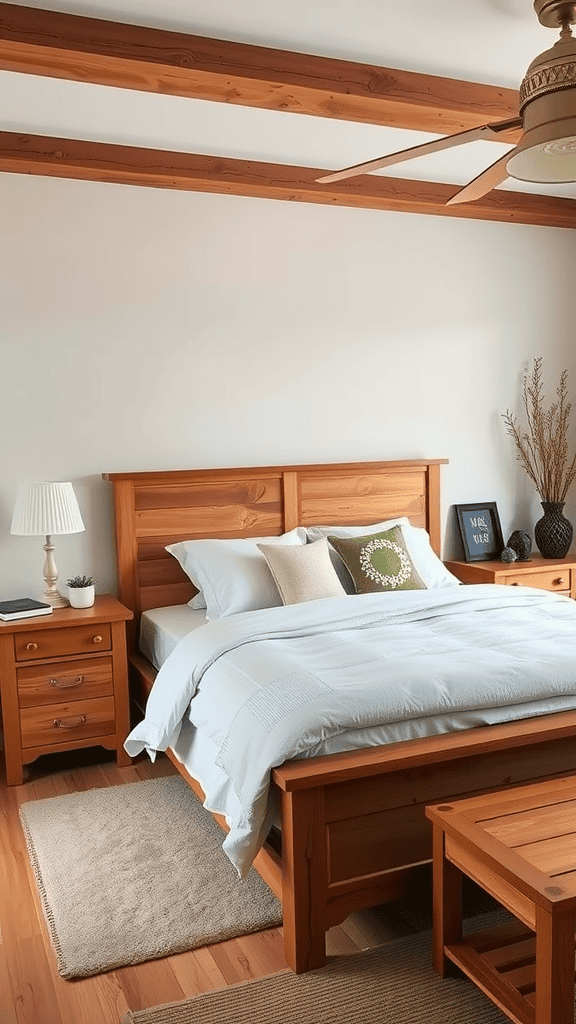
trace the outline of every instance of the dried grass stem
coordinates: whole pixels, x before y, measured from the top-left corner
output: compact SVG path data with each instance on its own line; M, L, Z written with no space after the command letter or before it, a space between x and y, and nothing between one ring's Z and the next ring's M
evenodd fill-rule
M503 416L508 432L514 440L517 458L533 482L542 501L564 503L569 488L576 474L576 452L569 463L567 438L571 405L567 397L567 370L562 371L556 392L557 400L546 409L543 393L542 372L542 357L537 357L524 373L522 394L528 429L522 430L515 416L508 409Z

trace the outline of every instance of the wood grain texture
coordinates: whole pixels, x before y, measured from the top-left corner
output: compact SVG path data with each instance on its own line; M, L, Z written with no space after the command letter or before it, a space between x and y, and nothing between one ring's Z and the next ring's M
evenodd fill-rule
M124 622L113 621L111 625L114 656L114 723L116 756L119 767L127 767L132 763L132 759L124 749L124 742L130 731L131 727L126 630Z
M15 784L22 781L22 745L20 725L20 711L18 697L17 677L14 653L14 645L13 636L8 632L0 633L0 692L2 708L2 719L5 753L6 776L10 784Z
M536 937L535 1008L535 1024L573 1024L574 1018L574 933L575 917L573 912L553 914L537 907Z
M44 630L40 627L32 628L28 626L28 632L23 632L15 636L14 643L17 662L45 659L70 655L109 651L112 645L110 623L89 623L85 625L66 627L56 630Z
M19 669L17 674L18 699L20 708L35 707L45 704L53 705L70 699L71 693L76 697L89 698L113 694L113 673L112 658L106 658L60 662L47 665L43 664Z
M507 930L491 943L484 934L463 939L454 933L454 922L436 912L434 920L434 964L441 974L446 957L466 972L493 1001L515 1020L532 1024L574 1024L574 960L576 912L576 873L558 874L574 864L576 777L572 774L560 780L547 780L532 786L429 807L426 812L433 825L435 837L434 881L435 904L450 897L442 890L453 885L456 878L450 864L473 879L537 934L535 940L520 932L516 938ZM518 799L516 810L512 810L515 795Z
M564 558L556 559L546 558L535 552L527 562L504 563L499 560L491 560L469 563L457 560L446 562L447 568L464 583L492 583L515 586L528 586L563 593L576 599L576 562L574 554L570 554Z
M70 701L59 704L55 710L52 706L44 706L25 708L20 712L22 735L22 743L25 755L27 748L65 744L69 738L80 738L85 739L115 733L114 706L113 696Z
M443 977L451 973L451 963L445 955L445 945L449 943L462 942L462 874L446 856L444 831L435 824L433 830L433 874L434 878L433 901L433 967Z
M272 536L298 525L343 522L368 523L400 515L410 515L416 524L427 528L436 541L439 554L440 524L439 490L428 496L429 467L439 467L444 460L401 460L397 462L230 468L159 473L103 474L113 485L118 557L119 591L122 600L137 613L134 627L129 633L129 653L135 653L139 612L151 608L187 602L195 591L173 557L166 554L164 545L186 538Z
M519 101L517 90L245 44L0 3L0 69L142 91L450 135L486 124L517 118ZM453 186L364 175L328 185L315 181L331 169L301 168L59 139L3 133L0 139L0 169L5 171L148 186L437 215L567 227L574 227L573 201L498 190L473 202L446 207L459 190ZM499 134L498 141L517 143L521 130L512 128Z
M177 484L161 487L152 485L139 487L135 495L135 507L137 511L143 509L163 509L202 506L208 508L221 506L237 505L247 507L267 507L278 508L281 501L281 481L279 476L275 479L268 476L261 480L255 478L235 481L228 478L208 484L204 481Z
M119 764L126 765L131 762L122 746L129 730L129 705L125 624L132 616L132 612L109 595L99 595L92 607L85 609L64 608L55 610L48 616L3 622L0 631L0 676L6 756L6 776L9 785L20 785L23 778L23 766L50 752L99 745L116 750Z
M223 40L0 3L0 65L2 69L97 84L268 109L449 134L490 121L517 117L519 99L515 90ZM505 141L517 141L517 132Z
M323 792L319 790L296 793L284 793L282 799L282 898L285 960L297 974L323 966L326 961L325 935L328 925L326 914L328 875L327 835L324 821Z
M473 203L450 206L445 205L458 189L454 185L371 175L364 175L327 185L318 183L316 179L327 172L327 168L311 168L175 152L10 132L0 132L0 171L91 181L260 198L468 219L568 228L576 227L576 205L572 199L497 189Z
M491 1000L517 1024L535 1024L534 1015L524 998L510 982L482 958L478 957L467 945L459 944L447 944L445 948L446 956L469 977L486 993L490 993Z

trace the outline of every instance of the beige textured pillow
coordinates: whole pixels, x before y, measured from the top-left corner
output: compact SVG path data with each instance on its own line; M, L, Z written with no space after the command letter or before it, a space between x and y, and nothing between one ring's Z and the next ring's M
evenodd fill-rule
M296 546L257 544L258 548L264 554L284 605L288 605L330 597L342 596L346 594L330 559L328 540L323 538L312 543Z

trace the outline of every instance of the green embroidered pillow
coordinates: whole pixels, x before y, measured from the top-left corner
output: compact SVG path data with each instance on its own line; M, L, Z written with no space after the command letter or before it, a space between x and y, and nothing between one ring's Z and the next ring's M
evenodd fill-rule
M408 553L400 526L395 526L384 532L357 537L343 538L329 535L328 540L341 557L352 578L357 594L381 591L427 589L425 584L417 572Z

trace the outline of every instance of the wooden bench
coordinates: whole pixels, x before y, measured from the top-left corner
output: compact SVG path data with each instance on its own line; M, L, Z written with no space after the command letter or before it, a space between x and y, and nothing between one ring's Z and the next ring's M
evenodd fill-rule
M433 825L434 843L433 964L442 977L454 972L454 964L476 983L515 1024L574 1024L574 1000L576 897L576 774L430 807L425 810ZM514 915L515 920L490 930L462 937L461 889L462 872L474 880Z

